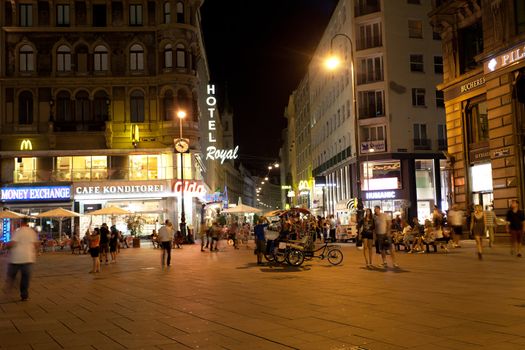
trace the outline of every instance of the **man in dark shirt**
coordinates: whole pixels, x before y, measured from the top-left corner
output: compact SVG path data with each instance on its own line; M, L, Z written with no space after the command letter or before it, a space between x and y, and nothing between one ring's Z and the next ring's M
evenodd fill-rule
M108 227L106 223L103 223L100 229L100 262L102 262L102 256L106 257L105 258L105 263L108 264L109 241L109 235L110 235Z
M257 261L257 265L262 265L262 258L265 251L265 234L264 230L268 225L267 219L263 217L259 219L258 223L254 228L254 232L256 247Z
M525 213L519 209L519 204L517 200L512 200L510 208L506 215L507 227L507 232L509 232L511 237L511 254L517 253L517 257L521 257L522 236L525 229Z

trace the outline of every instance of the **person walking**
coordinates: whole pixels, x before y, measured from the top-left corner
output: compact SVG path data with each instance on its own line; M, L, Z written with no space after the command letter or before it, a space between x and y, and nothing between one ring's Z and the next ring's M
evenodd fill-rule
M161 266L164 268L165 265L170 266L171 262L171 258L172 242L174 234L173 224L168 220L166 220L164 225L159 229L158 236L159 241L161 244L162 253L161 254Z
M447 220L448 225L452 228L451 233L452 234L453 246L455 248L460 248L459 241L461 237L462 233L464 214L462 210L460 210L457 204L454 204L450 210L448 211Z
M265 243L266 239L264 230L269 224L266 218L262 216L259 220L257 225L255 225L254 230L255 241L256 245L256 249L255 249L257 257L257 265L263 265L262 259L263 255L265 252Z
M522 257L521 253L522 239L523 232L525 229L525 215L523 211L519 208L519 204L518 200L512 200L511 204L506 216L507 226L507 232L510 233L511 239L511 255L517 254L517 257Z
M200 232L199 230L200 235L201 245L201 252L202 252L206 251L204 250L205 240L206 242L206 248L207 246L207 240L208 232L208 228L205 222L202 222L200 226Z
M329 216L328 226L329 232L329 238L332 243L336 242L336 227L337 223L333 214Z
M373 254L373 245L375 225L373 215L371 209L367 208L364 216L361 220L359 224L361 231L361 238L363 245L363 252L365 260L366 268L373 268L373 262L372 258Z
M102 262L102 258L104 257L105 259L105 263L108 264L109 262L108 258L109 248L109 241L110 233L108 227L106 223L105 224L104 222L100 228L100 262Z
M482 260L482 240L485 233L485 219L483 210L481 205L475 205L474 212L472 215L471 220L470 229L476 241L477 254L479 260Z
M92 269L89 273L99 273L100 271L100 261L99 257L100 253L100 229L95 227L94 232L94 233L88 236L89 248L90 255L92 258L93 262Z
M39 247L39 241L37 233L33 229L28 226L29 218L22 218L21 227L16 230L13 234L11 240L8 244L9 254L9 262L7 270L7 288L12 290L19 270L21 274L20 286L19 287L21 301L27 301L29 297L29 287L32 269L33 265L36 261L36 254Z
M109 250L111 258L111 263L116 263L117 261L117 251L119 243L119 237L118 230L114 229L116 230L111 230L111 235L109 239Z
M381 212L380 206L374 206L374 219L375 233L376 239L378 246L382 259L382 265L379 266L382 267L387 268L386 255L387 250L389 250L392 262L394 267L398 268L399 266L396 261L395 253L395 249L392 249L391 232L391 224L389 219L387 215Z
M489 242L489 247L493 247L494 245L494 238L495 226L496 218L492 205L487 205L486 208L484 215L485 219L485 228L488 234Z

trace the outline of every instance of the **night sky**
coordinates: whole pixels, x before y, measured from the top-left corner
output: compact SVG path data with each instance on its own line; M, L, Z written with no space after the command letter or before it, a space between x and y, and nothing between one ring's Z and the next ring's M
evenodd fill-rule
M287 124L283 116L290 95L306 72L306 68L335 7L338 0L271 0L261 1L239 0L206 0L201 9L204 40L212 82L217 85L218 95L227 87L229 100L234 112L235 142L241 147L239 160L258 175L265 170L268 164L278 160L278 152L281 144L282 130ZM224 101L223 97L219 102L219 108Z

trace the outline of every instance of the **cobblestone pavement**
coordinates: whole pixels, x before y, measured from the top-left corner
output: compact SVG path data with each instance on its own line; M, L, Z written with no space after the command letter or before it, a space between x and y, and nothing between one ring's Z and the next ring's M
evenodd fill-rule
M510 255L508 245L487 249L483 261L478 261L472 242L464 241L463 247L446 254L399 254L400 269L365 269L361 251L350 245L343 247L345 257L342 266L330 266L326 260L308 261L302 268L256 266L253 250L242 246L239 251L224 245L218 253L200 252L200 246L195 245L173 250L173 265L168 270L160 267L160 251L144 243L141 248L123 249L116 264L103 265L101 274L88 274L92 260L86 255L73 255L68 252L44 253L36 264L28 302L19 302L17 292L0 292L0 349L349 349L525 349L525 261ZM6 257L0 258L0 279L5 280Z

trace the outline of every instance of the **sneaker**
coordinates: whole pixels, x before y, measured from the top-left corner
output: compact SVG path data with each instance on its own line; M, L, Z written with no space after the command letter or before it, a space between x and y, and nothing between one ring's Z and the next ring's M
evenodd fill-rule
M399 268L399 264L396 263L394 264L393 265L394 268Z
M417 253L419 254L424 254L425 252L425 250L422 250Z

